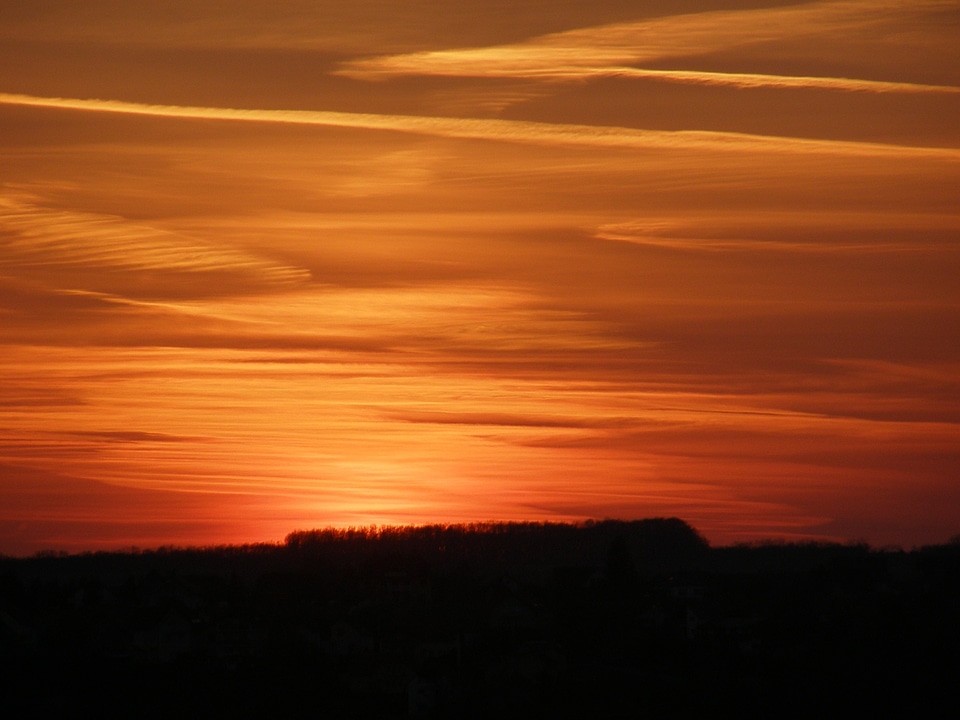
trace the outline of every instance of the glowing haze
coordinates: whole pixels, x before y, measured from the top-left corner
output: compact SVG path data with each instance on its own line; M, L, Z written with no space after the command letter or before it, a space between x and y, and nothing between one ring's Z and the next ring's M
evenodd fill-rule
M960 529L960 3L955 0L584 2L389 0L13 2L0 2L0 553L277 540L293 529L327 525L680 516L717 544L778 536L913 545L945 541Z

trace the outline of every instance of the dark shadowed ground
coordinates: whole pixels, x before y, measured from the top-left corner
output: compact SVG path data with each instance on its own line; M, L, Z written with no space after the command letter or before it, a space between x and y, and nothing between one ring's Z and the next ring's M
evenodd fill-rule
M292 533L285 544L4 559L0 563L0 687L9 718L107 712L133 717L224 715L269 717L665 717L717 711L792 716L817 712L924 711L950 698L958 666L955 650L960 640L960 543L907 551L820 544L709 548L695 531L678 519L579 524L504 524Z

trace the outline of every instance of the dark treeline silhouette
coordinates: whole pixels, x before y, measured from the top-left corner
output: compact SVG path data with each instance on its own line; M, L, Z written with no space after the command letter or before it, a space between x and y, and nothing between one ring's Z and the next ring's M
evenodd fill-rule
M521 569L550 568L563 565L597 565L603 562L614 540L628 543L635 559L648 569L664 569L694 564L705 558L709 546L698 533L681 520L657 518L630 522L616 521L588 522L580 524L523 522L459 524L377 528L331 529L294 532L287 536L285 545L307 561L318 561L349 558L351 562L397 563L446 568L469 566L500 571Z
M956 649L960 640L960 543L904 551L825 543L773 544L711 548L693 528L676 518L627 522L512 523L294 531L281 543L0 559L0 702L10 717L48 717L56 713L119 712L132 717L168 717L173 713L284 717L453 717L460 718L681 716L719 710L789 716L818 712L917 712L950 700L958 668Z

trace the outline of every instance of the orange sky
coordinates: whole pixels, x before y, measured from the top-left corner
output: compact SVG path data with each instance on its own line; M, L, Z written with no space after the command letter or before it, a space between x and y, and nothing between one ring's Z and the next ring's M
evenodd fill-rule
M294 529L328 525L681 516L716 544L770 537L863 540L879 545L943 542L960 530L960 2L953 0L578 2L427 0L205 0L0 2L0 553L279 540Z

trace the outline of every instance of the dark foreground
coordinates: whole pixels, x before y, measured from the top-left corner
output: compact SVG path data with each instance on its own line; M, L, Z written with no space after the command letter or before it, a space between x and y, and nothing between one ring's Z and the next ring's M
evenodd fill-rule
M836 545L783 545L710 549L690 527L676 519L563 525L522 524L293 533L285 544L0 560L0 701L5 718L121 712L126 717L214 716L347 718L678 717L725 710L747 715L801 716L816 712L921 712L951 706L960 663L960 543L905 552Z

